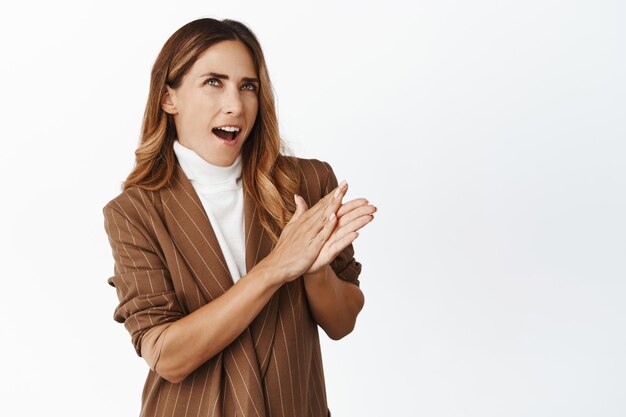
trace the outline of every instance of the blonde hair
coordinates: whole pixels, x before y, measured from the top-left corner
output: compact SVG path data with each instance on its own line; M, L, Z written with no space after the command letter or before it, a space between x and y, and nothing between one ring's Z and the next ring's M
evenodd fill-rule
M294 194L299 190L299 170L296 158L287 154L292 152L280 137L272 87L260 43L250 29L242 23L231 19L218 20L210 18L203 18L191 22L178 29L164 44L152 68L149 92L142 125L140 143L135 153L135 165L122 186L123 190L133 185L148 190L158 190L169 182L173 174L176 162L172 144L177 136L173 116L162 109L161 100L166 91L166 85L177 89L183 77L202 53L215 43L226 40L238 40L245 44L252 57L260 80L259 93L259 106L254 126L242 147L242 163L243 187L257 203L259 220L273 241L277 241L281 231L289 220L295 210Z

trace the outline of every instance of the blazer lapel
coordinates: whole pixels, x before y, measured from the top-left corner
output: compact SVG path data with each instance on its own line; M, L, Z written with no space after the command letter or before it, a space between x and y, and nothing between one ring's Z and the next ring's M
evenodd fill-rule
M206 301L210 301L218 297L234 284L218 241L201 201L194 188L177 161L171 181L160 190L165 220L168 230L175 245L188 265Z
M257 219L257 205L254 199L244 189L244 220L245 240L246 262L246 271L249 272L256 264L270 253L273 247L272 243L267 233L263 228L261 224Z
M248 344L244 342L256 355L260 378L264 378L269 364L270 354L275 337L280 295L280 289L270 299L251 323L249 327L251 339ZM271 253L274 245L265 230L257 219L257 212L258 208L253 198L244 192L245 233L246 255L246 268L248 272L261 260Z

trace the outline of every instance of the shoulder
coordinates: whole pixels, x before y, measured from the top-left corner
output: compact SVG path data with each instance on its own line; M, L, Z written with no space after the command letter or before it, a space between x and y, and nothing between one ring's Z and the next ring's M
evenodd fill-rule
M293 161L298 168L300 175L300 195L304 197L307 202L310 206L314 204L336 186L336 180L331 166L328 162L314 158L304 158L293 156L285 156Z
M121 215L135 226L140 225L145 225L145 220L146 214L152 213L159 199L158 191L151 191L135 186L131 186L120 193L109 201L103 206L102 211L105 217L109 217L115 215Z
M293 156L285 156L294 161L300 172L300 176L308 185L315 184L319 188L324 189L327 182L332 171L330 164L328 162L314 158L304 158Z
M330 166L327 162L318 159L312 158L302 158L296 157L296 159L303 172L307 176L316 176L320 178L326 178L329 172Z

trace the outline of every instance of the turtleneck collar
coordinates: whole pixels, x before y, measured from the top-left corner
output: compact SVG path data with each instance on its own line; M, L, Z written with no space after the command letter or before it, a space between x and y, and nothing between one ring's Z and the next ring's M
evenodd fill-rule
M199 186L208 191L217 191L234 190L241 187L240 179L242 175L242 160L241 152L231 166L224 167L212 164L205 160L193 150L184 146L175 138L173 145L173 149L177 157L181 167L190 181L195 186Z

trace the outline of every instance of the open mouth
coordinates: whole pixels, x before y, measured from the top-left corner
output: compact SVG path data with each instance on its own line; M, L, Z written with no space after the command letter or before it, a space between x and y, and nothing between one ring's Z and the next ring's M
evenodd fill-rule
M234 129L230 128L213 128L212 131L215 135L222 139L229 141L233 141L237 138L241 131L241 129L237 128Z

